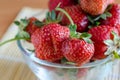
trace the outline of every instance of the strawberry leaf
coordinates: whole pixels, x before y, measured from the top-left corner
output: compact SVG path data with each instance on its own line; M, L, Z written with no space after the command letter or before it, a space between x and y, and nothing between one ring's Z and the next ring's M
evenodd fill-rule
M70 32L70 36L73 37L77 37L77 31L76 33L77 26L75 25L69 25Z
M84 40L88 43L92 43L92 40L90 39L92 36L92 35L86 32L80 34L80 38Z
M64 15L59 13L57 17L57 20L60 21L62 20L63 16Z
M45 25L46 24L38 20L34 21L33 24L34 24L38 27L41 27Z
M110 12L106 12L107 17L112 17L112 14Z
M17 38L21 38L30 39L30 37L29 33L28 33L24 31L22 31L18 32L18 34L14 37Z
M15 24L18 26L20 26L20 22L18 21L14 21L14 25Z
M18 26L20 31L24 30L28 25L29 24L29 20L25 18L26 19L22 19L19 21L14 21L14 24Z
M62 58L61 61L62 65L63 64L75 65L75 63L71 62L69 62L66 58Z
M117 33L116 35L116 33L112 31L113 32L111 32L114 37L113 40L105 40L104 42L108 47L107 52L106 50L105 55L109 55L112 54L115 60L116 59L120 59L119 48L120 50L120 37L119 37Z
M83 38L83 40L87 41L86 42L91 44L92 42L92 40L87 38Z
M112 35L114 36L113 40L115 45L117 45L120 40L120 36L119 38L118 34L116 34L116 33L112 31Z
M91 38L92 36L92 35L86 32L83 32L80 37L83 38Z
M100 18L104 20L108 19L107 18L112 16L112 14L108 12L104 12L106 13L100 15Z
M25 18L26 19L21 19L21 24L25 27L29 24L29 20Z
M106 14L102 14L101 16L100 14L100 18L106 20L107 17Z
M90 22L90 25L88 26L93 26L94 27L95 26L99 26L100 24L100 22L99 22L101 19L106 20L107 18L112 16L112 14L106 10L104 13L98 16L94 16L88 15L87 17ZM90 28L91 28L91 27L90 27Z
M53 9L52 11L47 13L46 16L46 24L53 23L51 22L55 23L59 23L62 19L61 20L62 16L63 15L58 14L57 16L56 13Z
M113 57L116 59L120 59L120 55L115 51L113 51Z
M56 19L56 14L54 10L52 10L51 15L51 19L54 20Z
M87 16L88 20L93 24L94 22L93 18L91 16Z
M25 31L24 30L28 25L29 24L29 20L25 18L26 19L22 19L19 21L14 21L14 22L19 28L19 30L17 34L14 38L8 40L0 43L0 47L1 46L12 41L24 39L25 40L29 40L30 39L30 35Z
M109 55L113 53L114 47L108 47L107 51L103 54L108 55Z
M114 42L111 40L105 40L104 43L108 46L114 46Z

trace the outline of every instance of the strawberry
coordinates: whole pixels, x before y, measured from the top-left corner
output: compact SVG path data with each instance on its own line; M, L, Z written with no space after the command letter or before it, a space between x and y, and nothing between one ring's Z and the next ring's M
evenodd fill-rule
M92 38L91 38L94 43L95 48L95 52L93 58L94 59L102 59L106 57L104 54L107 49L107 46L104 42L104 41L109 39L113 39L113 35L110 33L113 31L117 33L118 33L117 29L114 27L109 26L105 25L101 25L103 26L97 26L93 28L92 28L88 31L92 36Z
M41 37L40 31L42 30L38 29L32 34L31 39L31 41L36 49L37 48L38 48L40 43Z
M101 20L101 24L104 25L109 25L113 26L120 25L120 5L118 4L115 4L111 5L111 8L108 12L112 14L112 16L107 18L106 20Z
M56 8L57 11L61 11L62 12L66 15L70 22L69 28L70 32L70 38L69 38L62 43L62 49L61 49L64 56L68 61L64 62L64 63L68 64L66 63L70 64L68 63L72 64L70 63L77 65L81 65L86 63L90 60L94 53L94 45L92 44L90 39L88 39L92 36L90 34L86 33L82 33L76 32L77 27L74 23L72 19L68 13L63 9L59 8Z
M89 62L89 61L93 55L94 53L94 45L86 42L87 41L85 41L81 39L82 40L78 39L70 39L63 42L62 50L63 54L67 60L71 62L76 63L76 65L82 65L88 62Z
M33 23L38 20L34 17L32 17L28 19L29 21L29 23L25 29L27 33L28 32L30 35L31 36L36 30L37 28L38 30L38 26L37 26L34 24Z
M63 8L67 6L71 6L77 4L77 0L65 0L67 1L61 0L49 0L48 5L49 10L51 11L55 9L59 3L61 3L60 7Z
M117 28L119 36L120 34L120 24L118 24L114 27Z
M104 54L107 49L107 46L103 43L96 43L98 42L94 43L95 48L95 52L93 58L92 56L92 60L101 59L107 58L106 57L106 55Z
M115 3L114 2L114 0L78 0L80 1L80 5L83 10L84 11L92 15L98 15L103 13L109 4Z
M73 21L77 26L77 31L79 32L83 32L87 30L88 24L88 20L87 16L82 10L78 4L77 6L75 6L65 7L64 10L69 14ZM62 24L66 25L70 24L70 22L66 16L64 15L62 19Z
M33 43L35 47L36 57L37 57L43 60L51 61L51 62L59 60L63 57L63 55L61 51L62 42L68 38L69 38L69 29L67 27L63 26L60 25L55 23L51 23L51 24L46 25L41 28L42 29L37 29L33 34L31 38L32 38L32 43Z

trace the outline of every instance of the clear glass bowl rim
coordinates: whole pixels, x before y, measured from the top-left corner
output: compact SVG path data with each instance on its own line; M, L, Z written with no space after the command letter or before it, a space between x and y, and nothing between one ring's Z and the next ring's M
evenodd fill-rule
M39 59L36 57L34 56L36 55L30 55L33 54L33 53L24 48L23 44L22 46L22 41L24 40L17 40L17 45L18 47L22 53L22 54L26 56L33 61L38 64L41 65L52 67L61 68L88 68L97 66L101 65L105 63L111 59L111 56L108 56L107 58L100 60L95 61L93 62L87 63L81 66L70 65L62 64L54 63L43 60Z

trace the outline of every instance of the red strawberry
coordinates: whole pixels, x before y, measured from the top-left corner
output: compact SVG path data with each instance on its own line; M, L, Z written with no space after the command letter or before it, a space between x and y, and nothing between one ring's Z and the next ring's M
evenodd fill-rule
M82 65L88 62L89 62L89 61L93 55L94 53L94 45L86 42L87 41L85 41L81 39L82 40L78 39L70 39L63 42L62 50L63 54L68 61L76 63L76 65Z
M30 37L36 30L37 28L38 30L38 26L37 26L34 24L33 24L37 19L34 17L32 17L28 19L29 21L29 23L25 30L30 34Z
M88 13L92 15L98 15L103 13L109 4L111 4L115 1L113 0L78 0L80 1L80 5L83 10Z
M59 3L61 3L60 7L63 8L67 6L71 6L77 4L77 1L75 0L64 0L66 1L62 0L49 0L48 5L50 11L51 11L55 9Z
M36 30L34 34L33 34L31 38L32 38L32 43L34 44L35 48L36 56L41 59L49 61L53 61L51 62L58 60L60 60L63 56L62 52L61 51L62 42L68 38L69 38L69 29L67 27L59 25L60 24L51 23L53 24L49 24L44 26L39 30Z
M40 35L41 32L40 31L42 30L38 29L32 34L31 39L31 41L36 49L37 47L38 49L41 39L41 33Z
M112 15L112 17L109 17L105 20L101 20L101 24L104 25L110 25L115 26L119 24L120 26L120 5L118 4L113 4L111 9L109 11Z
M107 46L103 43L94 43L95 48L95 52L93 57L92 60L101 59L106 58L106 54L105 56L104 53L107 49Z
M120 36L120 24L119 24L115 26L117 29Z
M105 25L101 26L98 26L90 29L89 32L92 36L92 38L91 38L94 43L95 48L95 52L93 58L94 59L102 59L106 57L104 54L104 53L107 49L107 47L104 43L104 41L109 39L113 39L113 35L110 33L113 31L117 33L118 33L117 29L115 27L107 26L103 26Z
M73 21L77 26L77 31L79 32L83 32L87 30L88 24L88 20L87 16L82 10L78 4L77 6L73 6L67 7L64 8L67 13L69 14ZM66 25L70 24L70 22L68 18L64 15L62 20L62 24Z

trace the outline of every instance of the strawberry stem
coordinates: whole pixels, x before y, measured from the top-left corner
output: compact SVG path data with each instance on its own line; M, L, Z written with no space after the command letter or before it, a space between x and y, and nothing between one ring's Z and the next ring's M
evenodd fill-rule
M10 39L6 41L0 43L0 47L1 46L7 43L17 40L21 40L21 39L25 40L25 38L14 38ZM27 38L26 40L28 40Z
M68 13L63 9L57 7L55 10L59 11L65 14L69 20L71 24L71 25L75 25L72 19Z

